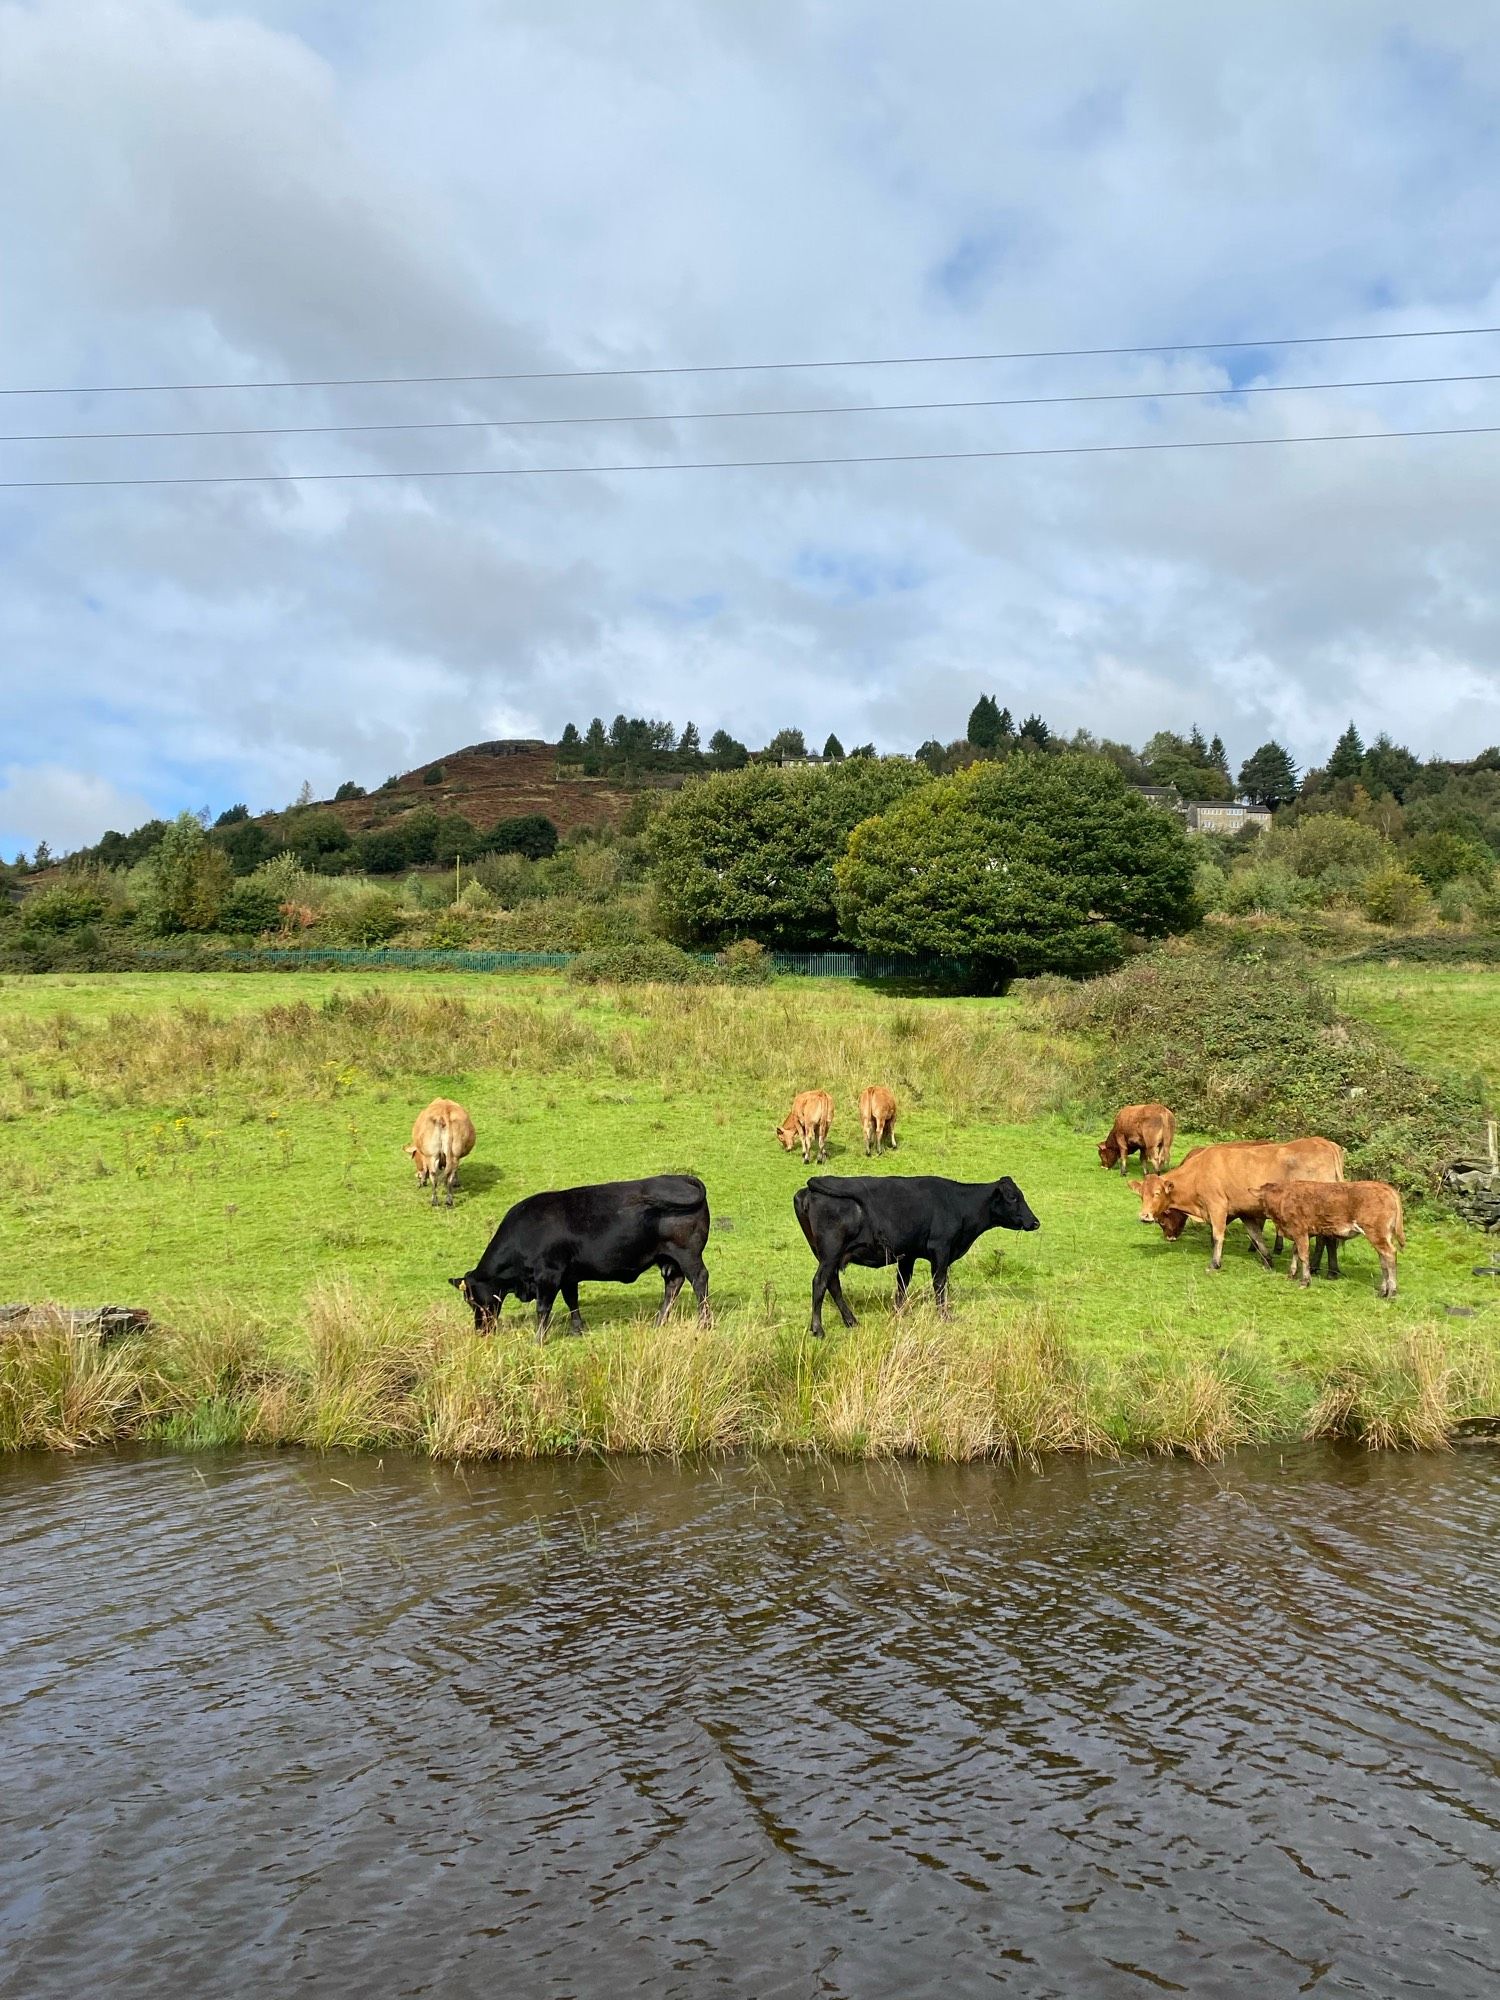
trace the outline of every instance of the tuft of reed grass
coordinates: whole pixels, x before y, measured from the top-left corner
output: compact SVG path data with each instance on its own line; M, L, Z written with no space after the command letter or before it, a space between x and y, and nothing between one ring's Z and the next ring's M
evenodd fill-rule
M1448 1447L1459 1422L1467 1416L1492 1413L1500 1404L1500 1361L1491 1342L1482 1347L1457 1343L1435 1324L1410 1328L1393 1344L1372 1336L1327 1379L1307 1416L1304 1433L1309 1440L1357 1441L1373 1449L1442 1449Z
M150 1373L142 1371L132 1343L104 1346L96 1334L76 1331L61 1313L43 1310L24 1321L7 1325L0 1337L0 1451L43 1449L71 1452L130 1439L147 1424L154 1408Z

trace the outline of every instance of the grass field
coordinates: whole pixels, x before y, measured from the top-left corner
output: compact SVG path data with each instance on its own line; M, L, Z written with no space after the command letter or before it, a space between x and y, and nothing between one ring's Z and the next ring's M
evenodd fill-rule
M1341 1008L1380 1030L1411 1060L1428 1069L1483 1075L1492 1106L1500 1099L1500 972L1443 967L1367 966L1339 969L1333 981Z
M1139 1225L1130 1192L1096 1165L1097 1121L1070 1113L1070 1053L1029 1029L1019 1001L897 999L836 983L577 991L558 977L348 974L54 976L0 981L0 1118L7 1164L0 1218L0 1298L149 1306L165 1330L99 1352L58 1332L0 1338L0 1445L59 1444L144 1434L188 1444L244 1439L420 1449L444 1454L751 1444L958 1455L1080 1446L1218 1450L1241 1440L1318 1433L1437 1443L1455 1418L1500 1408L1500 1293L1472 1271L1493 1245L1432 1209L1412 1213L1397 1302L1376 1301L1374 1254L1349 1245L1343 1280L1301 1293L1232 1245L1222 1274L1210 1276L1203 1231L1172 1245ZM855 1273L847 1289L864 1325L816 1344L805 1337L812 1262L790 1209L804 1170L771 1137L794 1088L824 1084L836 1097L830 1172L865 1171L854 1105L860 1085L883 1080L897 1092L901 1152L871 1170L1017 1179L1044 1226L1035 1236L986 1236L954 1274L955 1323L919 1307L896 1323L887 1273ZM716 1223L707 1252L718 1326L703 1336L685 1313L661 1334L649 1329L658 1283L584 1289L591 1338L536 1347L515 1303L494 1340L476 1338L446 1278L474 1264L504 1210L524 1192L669 1169L705 1178ZM1346 999L1421 1060L1469 1064L1500 1018L1484 976L1368 969ZM436 1093L464 1101L480 1132L455 1209L432 1211L401 1152L414 1112Z

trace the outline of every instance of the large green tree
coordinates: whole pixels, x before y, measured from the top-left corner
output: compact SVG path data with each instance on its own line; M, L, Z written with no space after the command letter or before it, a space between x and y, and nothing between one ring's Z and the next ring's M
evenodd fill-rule
M229 860L219 847L209 842L199 821L192 812L183 812L169 825L148 860L143 909L151 928L161 934L207 931L213 929L233 877Z
M977 749L992 753L999 748L1008 729L1008 710L1006 716L1006 723L1002 726L1001 711L994 697L987 694L979 698L969 716L966 731L967 741Z
M1296 767L1286 749L1273 739L1262 745L1242 764L1239 774L1239 790L1252 802L1272 809L1289 803L1297 797L1298 779Z
M1327 776L1332 779L1358 779L1361 774L1364 755L1364 746L1357 727L1352 720L1338 740L1326 766Z
M837 936L833 870L852 828L930 779L927 771L909 759L869 757L832 765L780 767L760 764L687 783L653 820L648 836L658 908L669 935L682 944L717 947L742 937L796 949L826 944Z
M1103 759L1082 754L1019 755L1001 764L983 763L917 791L854 830L836 872L838 912L845 937L872 951L968 960L983 983L1044 971L1087 975L1119 964L1129 935L1159 936L1191 928L1199 916L1193 895L1195 857L1178 819L1147 802Z

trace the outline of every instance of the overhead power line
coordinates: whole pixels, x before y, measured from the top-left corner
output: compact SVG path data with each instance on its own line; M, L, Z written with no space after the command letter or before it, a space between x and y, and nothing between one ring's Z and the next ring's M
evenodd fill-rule
M1033 360L1116 357L1174 353L1246 351L1312 345L1484 336L1500 333L1500 325L1220 340L1196 340L1039 350L1017 350L885 356L473 373L201 382L120 383L81 385L0 386L0 395L56 396L393 386L421 386L821 370Z
M1151 401L1492 382L1500 380L1500 371L1481 373L1248 385L1241 387L1107 392L877 404L804 406L757 409L626 413L308 425L74 431L0 434L0 443L153 440L331 435L680 422L754 418L814 417L853 414L913 413Z
M356 482L399 479L523 478L754 469L774 469L1063 457L1278 446L1500 434L1500 424L1366 432L1299 434L1281 437L1222 438L1061 446L1021 447L729 460L630 462L595 465L417 468L259 474L171 475L0 480L0 490L18 490Z

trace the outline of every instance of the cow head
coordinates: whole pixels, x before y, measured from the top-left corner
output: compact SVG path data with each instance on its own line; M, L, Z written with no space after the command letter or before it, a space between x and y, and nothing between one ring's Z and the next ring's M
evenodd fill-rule
M499 1318L506 1294L482 1278L474 1271L459 1277L450 1278L448 1282L458 1291L473 1312L476 1332L492 1331Z
M1113 1133L1099 1144L1097 1148L1101 1167L1112 1170L1119 1165L1121 1155L1119 1146Z
M1139 1219L1143 1224L1160 1223L1165 1213L1173 1208L1174 1183L1172 1177L1148 1174L1140 1181L1131 1181L1129 1185L1141 1195L1141 1206Z
M990 1191L989 1214L991 1225L1026 1232L1038 1230L1041 1226L1014 1180L1007 1176L996 1182Z
M799 1142L799 1135L795 1126L790 1121L775 1127L775 1136L784 1150L791 1151Z
M423 1186L427 1184L429 1173L428 1161L415 1144L408 1144L403 1149L404 1153L413 1160L416 1168L418 1186Z

